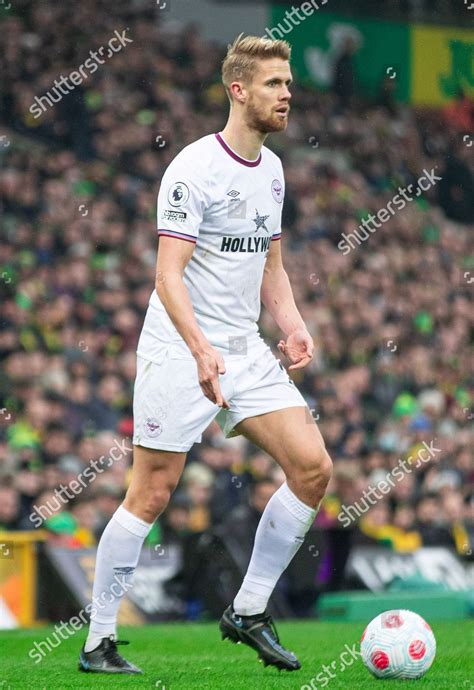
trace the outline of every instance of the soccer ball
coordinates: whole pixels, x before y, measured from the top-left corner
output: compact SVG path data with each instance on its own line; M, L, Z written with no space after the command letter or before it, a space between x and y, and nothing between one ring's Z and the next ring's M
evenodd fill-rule
M424 675L431 666L434 660L436 651L436 640L430 627L422 617L410 610L389 610L377 616L368 624L361 638L361 653L364 664L372 674L379 678L417 679Z

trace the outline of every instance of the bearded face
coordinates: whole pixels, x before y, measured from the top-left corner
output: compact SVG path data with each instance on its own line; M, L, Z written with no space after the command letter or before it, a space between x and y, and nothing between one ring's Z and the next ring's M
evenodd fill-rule
M264 60L260 60L250 82L243 86L247 97L245 104L244 117L245 122L248 127L263 134L282 131L287 127L290 108L289 102L291 98L291 94L288 88L292 80L288 61L278 58L271 58Z
M245 117L246 124L250 128L265 134L282 131L287 128L289 111L290 109L289 104L285 107L281 105L276 106L282 110L279 112L256 97L253 94L248 101Z

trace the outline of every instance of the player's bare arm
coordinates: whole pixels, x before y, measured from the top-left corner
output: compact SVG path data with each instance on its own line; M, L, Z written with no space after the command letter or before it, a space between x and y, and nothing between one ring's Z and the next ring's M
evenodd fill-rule
M183 280L184 269L191 258L194 248L194 244L177 239L162 236L160 239L157 260L155 288L161 301L174 325L188 346L197 363L199 382L205 396L214 403L221 407L228 408L228 403L223 397L219 383L219 375L225 373L225 364L222 356L207 340L197 322L187 288Z
M280 328L287 337L287 342L281 340L278 344L279 350L288 357L291 363L290 370L303 368L312 360L314 346L313 341L296 306L288 276L283 265L280 240L271 243L265 266L261 290L261 301L271 314Z

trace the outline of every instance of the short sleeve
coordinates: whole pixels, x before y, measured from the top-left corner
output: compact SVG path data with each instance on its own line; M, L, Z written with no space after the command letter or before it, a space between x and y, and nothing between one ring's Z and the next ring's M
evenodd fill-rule
M278 177L273 180L272 187L272 192L274 200L277 202L279 209L279 220L277 228L273 234L271 239L272 241L281 239L281 227L282 213L284 201L285 189L285 184L283 168L280 161L280 173Z
M207 202L207 196L206 192L207 182L200 170L189 161L175 159L168 167L162 179L158 195L157 208L157 228L159 236L168 236L196 243ZM195 173L191 174L194 168Z

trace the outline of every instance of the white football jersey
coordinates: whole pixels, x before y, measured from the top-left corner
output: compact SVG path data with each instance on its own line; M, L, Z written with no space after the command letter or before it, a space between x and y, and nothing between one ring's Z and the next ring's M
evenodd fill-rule
M208 341L223 354L256 354L267 347L259 334L257 322L260 314L260 291L266 257L272 241L279 240L281 235L281 217L284 195L284 180L281 160L265 145L255 161L244 160L228 146L220 134L210 134L185 147L173 160L164 173L158 195L158 234L195 244L194 252L184 271L184 282L188 290L198 324ZM153 289L137 350L138 354L151 361L160 361L164 346L174 344L173 351L189 356L189 349L171 321L155 290Z

